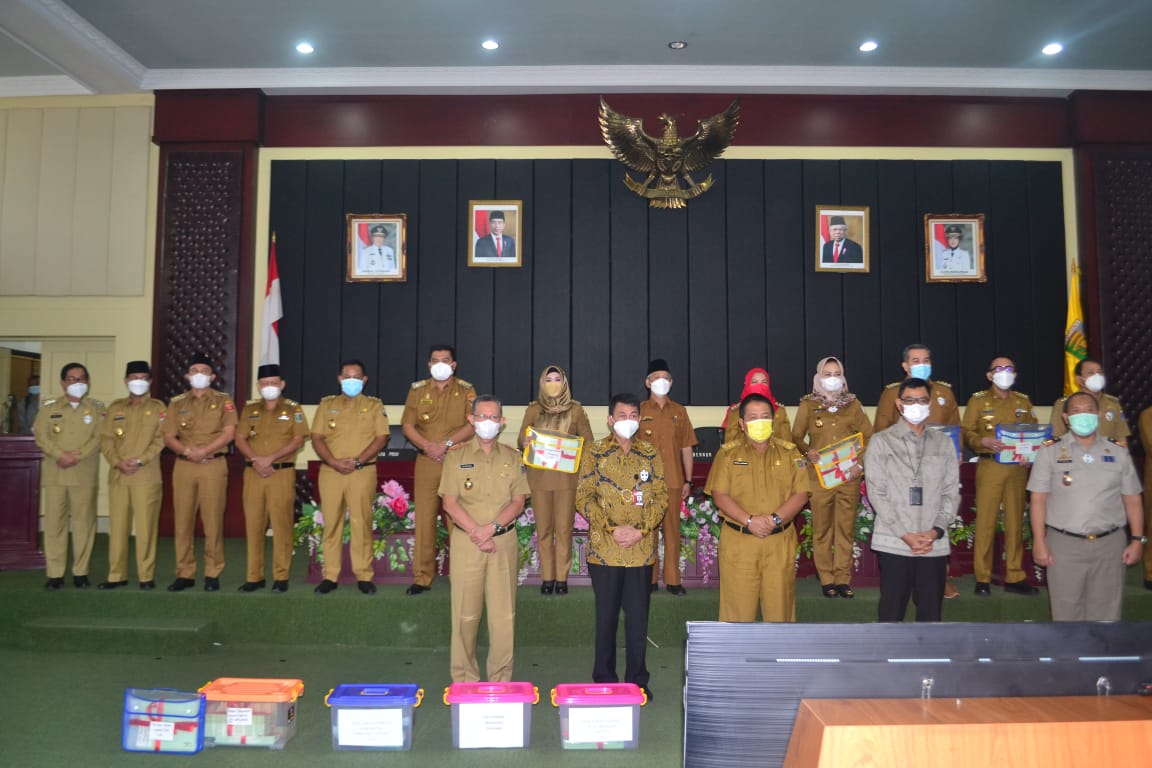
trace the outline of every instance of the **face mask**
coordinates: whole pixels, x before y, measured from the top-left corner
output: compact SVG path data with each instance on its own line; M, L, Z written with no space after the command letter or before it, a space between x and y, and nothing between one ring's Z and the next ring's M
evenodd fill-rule
M756 442L765 442L772 435L773 429L773 422L769 419L759 419L744 423L749 438Z
M496 438L500 432L501 428L499 421L486 420L475 422L474 426L476 435L481 439L486 440L491 440Z
M634 420L626 420L618 420L614 422L613 427L614 432L622 439L629 439L639 430L639 422Z
M671 386L671 381L664 379L655 379L650 383L651 391L654 395L661 396L666 396L670 392Z
M919 424L929 417L930 406L918 404L910 405L904 404L902 414L908 422L914 425Z
M1016 377L1014 373L1006 371L1003 371L994 373L993 378L993 382L998 388L1007 390L1011 388L1015 381Z
M543 384L543 391L545 396L551 398L556 398L562 393L564 386L564 382L560 381L548 381Z
M358 397L363 389L363 381L357 378L349 378L341 380L341 389L344 395L350 398Z
M1069 416L1068 421L1071 431L1078 436L1085 437L1091 435L1097 431L1099 420L1098 414L1090 413L1077 413Z
M150 391L150 381L136 379L128 381L127 387L131 394L141 396Z
M282 390L278 387L272 386L261 387L260 391L262 398L268 401L274 401L279 398Z
M195 389L205 389L209 387L211 383L211 378L209 375L201 373L191 374L189 378L190 385Z
M923 364L915 364L910 366L910 373L911 377L927 380L930 378L932 371L931 363Z
M69 385L66 389L67 394L71 397L78 399L82 398L88 391L88 385L82 382L78 382Z
M1106 379L1104 375L1100 373L1095 373L1086 378L1084 382L1086 389L1094 393L1102 392L1106 384Z
M453 370L450 364L442 362L437 362L430 367L431 376L437 381L445 381L453 375Z
M838 392L842 390L844 383L843 377L831 376L823 379L822 381L822 385L825 390L832 393Z
M40 385L32 385L28 387L28 393L32 395L40 395Z

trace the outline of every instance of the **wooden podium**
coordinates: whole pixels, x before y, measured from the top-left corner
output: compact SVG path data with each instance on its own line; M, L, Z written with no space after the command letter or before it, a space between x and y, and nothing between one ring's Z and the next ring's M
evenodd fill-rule
M0 435L0 530L0 568L31 570L45 568L44 554L39 550L39 490L41 453L32 436Z
M1016 698L801 700L784 768L863 766L871 768L974 768L1057 768L1083 766L1145 765L1152 761L1152 697L1128 696L1090 696L1082 697L1026 697Z

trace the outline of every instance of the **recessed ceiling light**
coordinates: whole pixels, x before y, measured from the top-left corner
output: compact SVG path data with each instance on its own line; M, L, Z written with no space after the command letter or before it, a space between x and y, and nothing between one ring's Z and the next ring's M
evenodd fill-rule
M298 53L305 54L310 54L314 52L314 47L310 43L306 42L301 42L296 45L296 49Z
M1063 44L1056 42L1052 42L1042 47L1042 53L1046 55L1055 55L1063 51Z
M668 43L668 48L675 50L681 50L686 48L688 44L684 41L672 41Z
M868 40L860 44L859 49L862 52L870 52L875 51L879 47L877 42L872 40Z
M487 39L482 42L481 45L485 50L495 50L500 47L498 42L492 39Z

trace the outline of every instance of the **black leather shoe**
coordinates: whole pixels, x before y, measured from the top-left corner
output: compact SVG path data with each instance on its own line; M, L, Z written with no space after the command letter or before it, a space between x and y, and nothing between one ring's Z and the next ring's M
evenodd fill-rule
M167 587L167 590L171 592L178 592L195 586L195 580L181 577L177 577L174 582Z
M75 588L87 588L91 586L90 581L87 575L83 575L79 576L74 576L73 583Z
M686 596L686 589L681 585L666 585L666 591L671 594L677 596Z
M546 595L550 595L554 593L556 585L556 581L542 581L540 589L541 594Z
M654 582L649 585L649 593L652 594L658 592L659 588L659 584Z
M425 586L413 583L405 591L405 595L417 595L430 590L430 587Z
M558 595L565 595L569 594L568 585L566 581L556 581L555 592Z
M217 577L205 577L204 584L204 591L209 592L214 592L219 591L220 587L219 580Z
M324 578L317 586L314 590L315 593L320 594L327 594L337 589L339 585L335 582Z
M272 593L283 593L288 591L288 580L275 580L271 589Z
M45 589L51 591L56 591L62 588L63 582L63 578L48 578L45 583Z
M360 592L367 595L374 594L377 592L375 584L371 581L358 581L357 586Z
M147 581L140 582L140 589L146 591L155 589L155 581L151 580Z
M990 588L990 584L986 582L976 582L974 594L979 597L989 597L991 593Z
M1030 585L1025 579L1020 581L1007 583L1004 584L1004 591L1015 594L1026 595L1036 595L1040 591L1037 587Z
M1143 582L1144 588L1148 590L1152 590L1152 579L1145 579Z
M851 599L855 598L854 591L846 584L839 584L834 586L839 598Z
M262 579L261 580L253 582L252 581L246 582L239 587L238 591L249 593L266 587L266 580Z
M108 581L97 584L97 590L111 590L126 586L129 581L123 580L121 581Z

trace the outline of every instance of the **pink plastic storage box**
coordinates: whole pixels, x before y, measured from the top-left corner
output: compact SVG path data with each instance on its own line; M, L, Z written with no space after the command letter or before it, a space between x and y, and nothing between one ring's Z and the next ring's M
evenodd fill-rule
M452 707L453 741L455 747L461 749L490 748L520 748L528 746L530 741L531 707L539 701L539 690L529 682L467 682L453 684L444 690L444 703Z
M637 748L639 735L639 710L646 702L646 695L640 687L632 683L612 684L560 684L551 691L552 705L559 708L562 748L567 749L590 749L597 750Z

